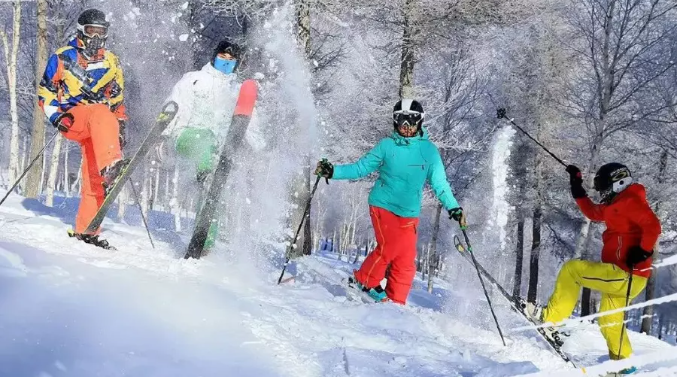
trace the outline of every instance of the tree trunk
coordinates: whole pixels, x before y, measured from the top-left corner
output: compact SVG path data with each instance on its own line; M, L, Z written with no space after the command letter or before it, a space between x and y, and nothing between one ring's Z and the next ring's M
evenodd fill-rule
M580 231L576 246L575 255L578 258L589 259L589 252L588 247L591 235L590 231L591 221L586 217ZM599 154L602 143L598 136L593 144L591 155L587 171L588 173L589 188L593 186L594 173L596 170L598 162ZM589 288L583 288L583 292L581 298L581 315L586 316L592 314L590 301L591 293Z
M173 186L172 189L172 199L170 200L171 206L173 210L174 215L174 219L175 231L180 232L181 230L181 206L178 199L179 189L179 163L175 164L174 173L172 181Z
M170 192L171 184L171 174L168 168L167 170L164 170L165 174L165 179L163 197L163 207L164 211L169 212L171 211L170 200L171 202L171 190Z
M523 271L524 245L524 226L525 224L524 217L520 216L518 220L517 228L516 253L516 257L513 287L513 297L521 297L522 269Z
M426 274L428 268L428 264L430 253L430 245L428 244L423 246L422 253L424 255L423 260L423 264L421 270L421 280L425 280Z
M14 183L20 174L20 163L21 159L19 153L20 134L19 125L17 99L17 62L19 49L21 18L21 0L14 0L13 11L13 19L12 42L10 46L8 36L4 30L0 28L0 36L4 49L4 55L6 66L10 106L11 131L10 144L9 179L10 185Z
M70 197L71 193L71 184L69 174L69 169L68 165L69 161L69 157L70 147L68 143L65 144L64 161L64 174L63 178L64 182L65 197L67 198Z
M437 245L439 233L442 205L438 205L433 225L431 243L430 245L431 249L431 259L437 260ZM434 273L433 269L429 267L428 276L428 282L427 289L429 293L432 293L433 287L433 277ZM429 262L429 266L433 266L433 263ZM436 268L437 263L434 263Z
M46 188L46 197L45 204L51 208L54 204L54 191L56 187L56 183L57 179L61 148L63 140L62 136L58 136L54 143L54 147L52 153L50 166ZM63 190L67 190L67 185L63 185Z
M650 335L652 330L654 307L652 305L644 307L642 323L640 332ZM657 182L661 188L665 181L665 175L667 167L668 157L667 150L663 150L659 160L659 169ZM655 277L656 275L654 272L650 277L647 283L645 294L645 302L655 298L655 290L656 281ZM659 216L662 224L665 216L661 216L660 206L660 202L657 202L654 209ZM657 244L654 249L654 254L659 255L659 245Z
M37 0L37 22L35 76L35 87L37 92L47 61L47 0ZM31 135L31 160L36 156L44 146L45 142L45 117L42 109L37 99L34 104L33 117L33 127ZM42 190L42 181L44 173L44 165L41 160L33 165L26 178L26 185L25 196L29 198L37 198Z
M402 40L400 78L400 83L399 94L400 98L411 98L414 96L413 89L413 77L415 62L415 44L412 38L414 37L415 33L412 26L412 19L414 15L415 8L414 4L415 0L405 0L404 21Z
M591 290L587 288L584 288L582 292L581 301L581 316L586 316L592 314L591 295Z
M156 167L154 173L153 197L153 200L154 206L158 205L159 192L160 182L160 169Z
M117 199L118 205L118 211L117 215L118 221L123 221L125 216L128 199L129 188L126 184L120 192ZM135 183L131 180L129 180L128 185L132 185Z
M540 205L536 204L533 215L532 228L532 244L530 260L529 289L528 290L527 299L529 302L536 303L537 297L539 270L540 249L541 239L541 222L542 214Z
M141 183L140 197L141 195L140 202L141 211L145 214L147 209L149 207L151 199L152 199L150 186L152 178L149 175L146 167L143 167L142 172L141 179L142 185Z

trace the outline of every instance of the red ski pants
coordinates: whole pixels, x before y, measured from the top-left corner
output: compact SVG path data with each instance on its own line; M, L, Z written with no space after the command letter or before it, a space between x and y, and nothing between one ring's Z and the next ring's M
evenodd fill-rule
M390 270L385 290L388 297L393 301L405 305L416 271L415 263L416 251L418 218L408 218L400 217L387 210L378 207L370 206L370 213L377 243L376 247L366 258L360 268L355 273L355 278L366 287L371 288L378 286L386 274L386 270L390 265Z
M93 104L91 105L80 105L72 108L67 112L73 115L74 122L68 132L62 133L67 139L78 142L82 149L82 173L81 198L75 224L75 232L84 233L91 220L96 214L104 199L103 180L100 171L114 162L122 158L122 154L119 141L119 123L116 117L105 104Z

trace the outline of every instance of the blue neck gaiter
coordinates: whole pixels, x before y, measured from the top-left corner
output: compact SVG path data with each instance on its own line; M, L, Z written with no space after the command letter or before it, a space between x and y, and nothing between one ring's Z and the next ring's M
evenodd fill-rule
M237 60L229 60L221 58L217 56L215 59L213 64L214 68L226 74L232 74L234 71L237 64Z

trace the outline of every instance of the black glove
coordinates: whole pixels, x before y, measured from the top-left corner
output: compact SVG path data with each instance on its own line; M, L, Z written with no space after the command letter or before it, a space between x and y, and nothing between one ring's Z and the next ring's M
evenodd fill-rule
M72 126L74 122L74 118L72 114L68 113L61 113L55 120L53 124L53 126L62 132L68 132L69 130Z
M639 246L632 246L628 251L626 258L626 264L631 268L636 265L640 263L645 261L653 256L653 251L647 251Z
M567 165L566 170L570 176L571 193L573 198L575 199L587 197L587 193L582 185L583 183L582 174L579 168L573 165Z
M448 212L450 217L449 218L458 222L459 222L460 227L463 228L467 227L467 224L465 215L463 210L461 206L456 208L450 209Z
M119 139L120 147L123 148L125 147L127 142L126 137L126 121L123 119L118 119L119 125Z
M334 168L332 164L325 159L317 162L317 167L314 174L323 177L327 179L331 179L333 176Z

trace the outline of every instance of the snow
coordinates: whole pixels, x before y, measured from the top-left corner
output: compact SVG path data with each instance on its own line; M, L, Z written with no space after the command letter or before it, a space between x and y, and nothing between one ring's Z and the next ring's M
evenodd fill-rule
M487 224L488 227L495 227L499 229L499 238L501 246L501 250L504 250L506 246L506 228L510 211L510 207L507 201L507 197L510 191L510 187L508 181L510 172L509 165L509 160L512 142L511 139L515 132L512 128L506 127L498 132L492 156L493 192L493 204L492 202L493 214L490 218L495 219Z
M179 40L183 42L184 42L188 39L189 35L190 34L183 34L179 36Z
M75 213L71 202L60 200L55 208L47 208L36 201L12 195L0 209L0 312L0 376L225 376L426 376L469 376L498 377L522 375L565 376L583 375L583 370L573 370L552 354L533 330L518 330L525 322L495 295L494 305L509 346L503 347L474 274L465 260L451 255L452 266L468 271L467 281L452 284L437 278L432 295L426 292L426 282L416 279L407 307L394 304L367 304L348 300L343 280L356 266L329 252L304 258L290 265L287 283L275 285L280 269L248 263L246 258L223 258L215 254L199 261L181 259L186 234L178 235L155 226L156 249L150 247L143 227L105 220L104 236L120 249L115 252L105 251L67 237L65 232ZM631 363L642 370L637 376L664 376L677 374L677 353L673 347L654 338L631 332L630 337L638 357L622 362L607 362L605 344L596 325L586 324L573 327L564 347L579 364L588 366L586 375ZM284 246L277 246L280 257Z

